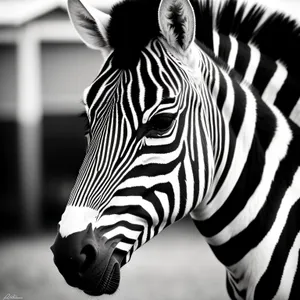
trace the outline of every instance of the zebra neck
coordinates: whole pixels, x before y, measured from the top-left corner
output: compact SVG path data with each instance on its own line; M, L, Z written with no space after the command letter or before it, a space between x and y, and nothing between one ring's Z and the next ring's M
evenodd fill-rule
M213 181L208 192L200 205L197 218L200 219L208 217L218 210L224 203L230 194L241 174L251 148L255 129L257 104L255 97L247 85L238 81L230 76L228 72L220 67L206 55L204 53L202 57L204 68L209 71L202 72L205 83L209 89L209 93L212 99L209 104L207 123L209 127L210 137L210 141L212 145L214 158L214 176Z
M211 88L212 102L217 104L218 110L212 117L220 115L221 120L217 127L212 126L212 131L215 127L216 137L213 146L216 152L214 179L205 198L191 214L199 230L212 246L219 246L227 243L234 236L245 229L256 216L257 212L266 199L270 187L275 176L278 165L287 152L292 138L292 130L287 121L276 107L268 105L243 82L239 82L224 70L211 61L213 68L214 83ZM216 251L216 256L226 265L232 265L234 261L230 262Z
M227 199L231 199L232 205L242 197L247 201L247 197L252 195L245 196L244 190L249 184L249 180L256 176L261 175L262 169L257 167L259 164L263 164L265 157L265 153L274 135L279 118L284 125L282 127L287 139L290 137L290 131L286 122L283 117L277 109L269 106L263 102L257 93L252 91L248 84L243 81L239 81L230 71L230 68L225 70L223 65L219 66L215 60L204 52L201 58L203 61L203 69L207 70L202 72L203 77L212 99L210 104L207 124L209 124L210 140L212 145L214 156L214 170L213 181L200 205L191 213L192 218L196 220L203 221L210 218L215 215L219 215L219 210L226 205ZM283 145L287 145L284 141Z
M295 74L291 74L284 63L282 63L280 59L275 60L261 52L257 46L250 43L246 44L240 41L235 37L231 35L227 36L214 31L213 34L213 52L215 56L219 58L232 70L238 73L242 80L253 86L262 99L264 101L270 104L274 104L285 116L290 118L299 125L300 123L298 113L300 104L297 105L299 98L300 90L297 78L295 78Z
M215 176L207 197L191 214L197 228L209 244L214 254L229 272L231 280L235 280L238 290L246 295L253 293L253 287L258 281L266 267L267 262L258 261L259 257L265 257L266 250L275 247L276 239L262 242L264 236L269 229L263 221L267 211L276 211L281 200L280 192L284 187L280 186L284 180L278 174L285 177L284 173L277 172L283 159L291 148L295 152L299 151L299 144L291 147L292 135L292 129L286 120L277 108L268 105L244 83L230 77L229 73L213 63L215 84L211 88L212 102L216 103L221 120L216 134L219 138L214 145L218 150L218 157L215 161ZM268 201L270 190L276 191L276 201ZM248 252L260 243L261 243L254 251ZM288 169L293 167L286 162Z

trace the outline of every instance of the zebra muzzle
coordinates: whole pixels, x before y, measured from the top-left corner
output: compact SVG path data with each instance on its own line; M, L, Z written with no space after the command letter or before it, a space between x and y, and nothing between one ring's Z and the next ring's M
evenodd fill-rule
M116 241L109 241L105 238L98 235L90 223L84 231L74 233L64 238L58 232L54 244L50 247L54 255L54 262L58 269L65 279L68 284L82 290L87 294L94 296L98 296L104 294L113 294L118 288L120 280L120 261L118 256L114 254L114 252Z

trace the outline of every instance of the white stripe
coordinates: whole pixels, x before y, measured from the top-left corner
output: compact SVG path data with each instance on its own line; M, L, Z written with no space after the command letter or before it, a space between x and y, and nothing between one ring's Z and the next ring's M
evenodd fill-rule
M231 47L228 60L228 66L232 69L234 69L237 55L238 51L238 43L236 39L234 37L230 36Z
M294 121L299 127L300 125L300 98L299 98L297 103L294 107L290 115L290 119Z
M142 240L144 244L147 238L147 232L146 228L148 227L147 221L146 220L142 218L128 213L118 215L114 214L110 215L103 215L97 222L95 227L98 228L113 225L121 221L126 221L132 224L142 226L144 229L141 231L136 231L136 238L133 239L137 239L140 234L142 234ZM108 235L111 237L118 234L116 230L114 235ZM126 237L128 235L124 232L118 232L120 233L124 233ZM116 206L122 206L120 205L122 204L118 205ZM121 228L121 225L120 227L117 228Z
M177 217L180 206L181 201L180 196L180 190L179 186L178 175L180 164L174 168L174 169L171 173L164 175L160 175L151 177L143 176L134 178L130 178L120 184L119 189L129 188L131 187L142 186L148 189L155 185L165 183L167 182L171 184L175 196L174 203L174 209L171 218L171 222L173 223ZM145 209L149 214L152 218L155 227L158 223L159 219L156 211L154 207L150 202L145 200L139 196L129 196L127 197L114 197L111 201L111 205L117 205L122 206L125 202L127 206L128 205L138 205L145 208Z
M278 290L277 293L273 299L274 300L280 300L282 299L282 295L290 295L290 294L292 287L294 277L297 270L300 266L299 265L297 266L298 257L299 253L300 243L300 232L299 232L296 237L294 241L294 243L289 253L289 255L286 263L284 269L281 279L280 285Z
M218 58L219 54L220 40L219 34L214 30L213 33L213 45L215 57L216 55Z
M256 283L254 282L252 283L256 285L266 270L270 262L271 257L277 243L280 235L286 223L291 207L296 203L299 198L300 194L300 188L299 184L300 180L300 169L299 167L294 176L291 186L287 189L277 213L276 218L271 229L257 247L253 249L238 263L228 268L230 269L233 268L238 270L240 269L245 271L244 278L246 279L239 283L239 287L247 285L247 281L255 275ZM249 299L252 299L253 297L254 290L249 290ZM283 298L287 300L287 297ZM283 299L281 294L281 299Z
M201 140L203 138L201 134L200 127L201 126L195 126L195 132L196 140L199 141L197 148L196 155L196 161L198 161L198 166L199 174L198 172L199 180L199 190L198 201L202 201L200 200L203 199L204 195L204 190L205 184L204 180L205 176L205 170L206 168L204 159L203 148ZM203 110L202 110L200 115L198 114L195 115L195 124L201 124L202 120L206 120L203 116Z
M247 89L245 89L246 99L246 104L244 120L237 138L231 165L228 174L218 192L214 198L207 207L205 211L205 217L208 218L212 216L224 203L229 196L237 182L239 178L244 166L248 156L249 150L250 150L254 134L255 127L256 121L256 101L252 93ZM236 102L240 99L235 99ZM232 106L231 102L229 106ZM225 102L225 107L227 105Z
M144 111L145 107L145 87L144 83L142 79L141 72L140 64L139 64L137 69L137 73L139 89L139 101L142 113Z
M246 73L244 79L246 82L252 84L253 80L259 64L260 58L260 53L258 49L254 46L253 45L249 45L250 47L250 59Z
M164 217L160 225L158 232L160 232L165 228L166 222L168 218L170 211L170 207L169 200L167 194L158 191L154 191L154 193L159 199L162 206L163 207Z
M132 165L131 164L131 169L132 169L137 166L143 165L145 166L148 164L161 164L166 165L178 158L181 152L182 149L179 145L174 151L167 153L156 153L144 154L136 158L136 159Z
M126 236L127 238L131 239L136 240L140 234L140 232L131 230L123 226L119 226L115 228L111 230L110 230L104 234L103 235L105 238L110 239L120 234L122 234Z
M165 175L152 176L150 177L146 176L142 176L133 178L129 178L119 184L118 189L124 189L133 187L142 186L148 189L155 185L168 182L173 183L174 181L178 181L178 167L179 169L178 165L172 172ZM114 199L116 198L118 197L114 197Z
M278 127L271 143L265 154L265 165L263 171L262 178L258 186L248 201L245 207L228 226L216 235L210 238L207 238L208 243L212 245L221 245L228 241L234 236L235 236L247 227L256 217L264 204L271 187L275 175L280 162L285 156L288 150L289 144L292 138L292 133L281 113L276 109L273 110L277 118L279 126Z
M130 106L130 109L134 124L134 128L136 131L139 125L138 119L135 111L133 103L135 101L132 98L132 83L133 85L131 73L129 73L130 75L130 77L127 89L126 90L127 97L129 106Z
M95 98L94 98L90 107L90 111L94 109L95 108L93 107L98 105L98 101L95 101L99 99L100 95L102 95L104 94L104 90L108 87L107 86L106 84L102 84L99 89ZM120 71L119 70L115 70L115 71L111 73L111 75L107 78L106 83L112 81L110 80L114 81L116 76L119 76ZM111 87L107 92L108 94L112 92L111 91L109 91L115 87ZM98 113L98 109L95 110L95 115L99 114ZM99 79L95 81L96 83ZM102 75L106 74L106 72L103 74ZM108 72L110 69L109 67Z
M132 136L132 131L130 123L127 116L126 115L123 104L121 106L122 113L121 126L121 130L120 141L123 141L125 135L125 140L123 144L124 145L128 145L130 140ZM128 151L126 147L123 147L120 157L124 156L126 154L124 153L126 150ZM126 128L126 135L124 134L125 130L125 126Z
M159 218L155 209L155 208L152 203L146 200L139 196L116 196L110 201L109 206L121 206L119 207L126 206L139 206L149 213L153 222L154 227L158 224Z
M191 213L191 217L195 220L202 220L206 218L206 211L203 210L203 206L210 200L219 181L226 165L227 158L229 149L229 126L225 126L224 130L225 132L225 137L219 137L224 139L224 144L223 155L221 163L219 168L215 176L214 181L212 185L207 194L200 204ZM227 93L224 106L222 112L223 117L224 115L225 124L229 122L232 114L234 101L234 92L231 80L229 80L229 77L224 75L224 78L226 82L227 88ZM201 157L198 157L198 161L201 162ZM202 153L202 147L201 149L201 155ZM218 93L221 91L219 89ZM216 97L215 99L217 99L217 95ZM197 119L197 123L199 120ZM201 178L203 177L198 177Z
M160 104L162 100L163 96L163 92L162 88L154 76L152 71L152 67L151 62L146 54L143 53L143 55L146 61L147 73L147 74L154 85L156 86L157 90L156 94L155 105L151 106L148 110L144 112L143 119L143 123L145 123L150 117L153 112L154 111L155 111ZM148 50L152 53L151 49L148 48Z
M116 247L116 248L121 250L127 252L132 248L132 245L124 242L119 242L117 246Z
M186 177L185 181L186 187L187 198L185 199L181 199L182 201L186 201L186 204L185 211L184 215L186 215L190 212L194 199L194 179L192 167L190 158L187 154L184 159L184 165ZM200 181L205 179L201 177Z
M97 228L114 225L115 224L121 221L125 221L132 224L137 225L143 226L143 227L147 226L147 224L146 220L135 215L134 215L127 213L123 213L125 214L120 214L102 215L97 221L95 225L96 229Z
M283 85L288 75L288 73L284 65L278 61L276 61L277 68L273 76L266 87L262 95L262 98L265 102L273 104L275 102L277 94Z

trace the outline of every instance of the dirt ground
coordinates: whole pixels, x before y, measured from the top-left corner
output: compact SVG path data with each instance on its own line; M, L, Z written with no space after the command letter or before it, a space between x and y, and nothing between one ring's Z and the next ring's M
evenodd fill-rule
M115 300L196 300L229 300L225 288L225 270L215 258L192 224L188 224L184 226L175 224L136 252L129 263L121 269L121 283L117 292L113 295L93 298L76 289L69 287L57 270L52 261L52 254L49 248L53 241L55 234L46 234L42 236L2 240L0 244L0 300L4 299L7 294L13 295L25 300L84 300L88 299Z

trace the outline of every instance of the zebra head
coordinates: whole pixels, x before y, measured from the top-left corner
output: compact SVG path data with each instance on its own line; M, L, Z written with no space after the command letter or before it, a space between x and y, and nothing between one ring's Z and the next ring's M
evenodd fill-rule
M81 0L69 0L68 7L70 17L81 38L89 47L99 50L105 58L104 63L99 74L90 86L84 91L84 103L89 125L87 152L67 206L59 224L59 230L52 249L55 263L67 282L91 295L111 294L115 292L119 284L120 267L128 262L133 252L169 225L181 219L192 211L207 194L212 172L212 148L208 138L209 134L207 126L201 125L205 117L203 103L198 100L209 95L207 88L200 80L200 62L196 61L195 28L195 19L192 7L188 0L163 0L125 1L113 8L110 16L87 5Z

